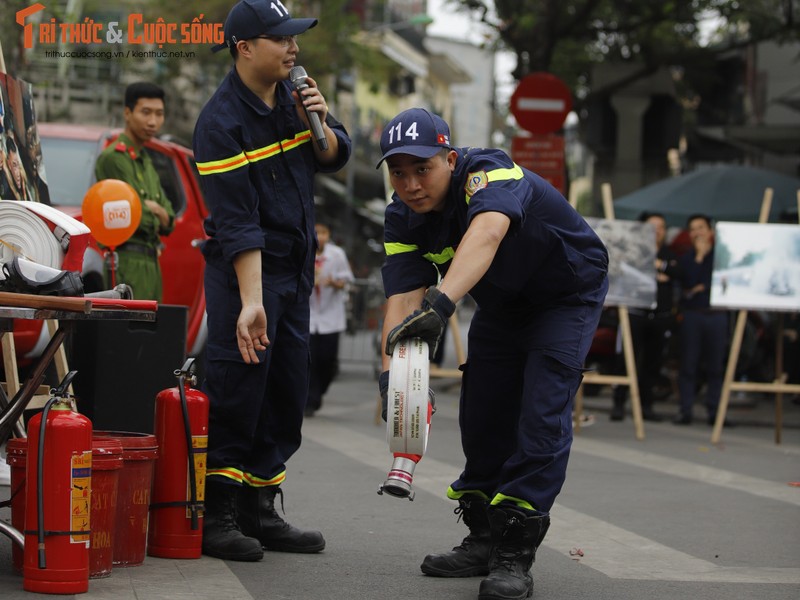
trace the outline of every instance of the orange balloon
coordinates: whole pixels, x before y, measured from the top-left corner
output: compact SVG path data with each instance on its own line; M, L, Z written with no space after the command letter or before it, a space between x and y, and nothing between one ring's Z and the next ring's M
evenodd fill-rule
M115 179L106 179L96 183L88 189L82 204L82 214L84 223L88 226L98 243L113 248L127 241L136 230L140 222L142 209L139 197L134 188L126 182Z

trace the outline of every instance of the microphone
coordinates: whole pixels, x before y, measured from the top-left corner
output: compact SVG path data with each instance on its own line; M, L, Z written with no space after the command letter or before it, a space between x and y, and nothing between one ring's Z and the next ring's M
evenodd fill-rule
M328 149L328 145L318 113L314 112L309 112L305 106L303 106L311 127L312 134L321 150L324 151ZM309 87L306 81L307 75L305 69L301 66L295 66L290 71L289 77L294 87L300 95L303 99L301 92Z

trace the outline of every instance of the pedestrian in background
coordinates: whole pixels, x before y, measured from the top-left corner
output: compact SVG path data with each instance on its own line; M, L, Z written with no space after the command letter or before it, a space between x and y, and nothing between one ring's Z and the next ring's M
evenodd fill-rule
M674 323L674 300L677 277L679 270L677 258L666 243L666 220L662 214L646 212L639 216L639 221L651 225L655 234L656 256L655 260L656 280L656 307L652 309L629 308L631 334L636 364L637 378L641 401L642 415L644 420L659 422L664 418L654 410L654 390L662 369L667 343L667 333L671 331ZM628 390L628 386L619 385L614 389L613 406L610 415L611 420L619 421L624 419Z
M712 310L710 306L710 296L714 255L714 235L711 218L704 214L694 214L687 219L687 226L692 248L679 259L682 295L680 304L682 316L680 331L680 357L679 376L680 410L673 420L675 425L690 425L693 420L693 406L698 387L698 375L701 365L704 365L706 376L706 394L707 424L714 425L722 388L724 364L729 335L728 311Z
M326 542L319 531L302 531L286 522L276 511L275 500L286 477L286 462L301 445L301 426L309 388L309 299L314 283L315 238L314 176L318 171L331 172L345 166L352 145L342 125L328 115L328 106L315 80L309 77L301 97L287 80L299 54L298 36L317 24L316 18L293 19L280 2L241 0L231 9L224 25L224 42L213 49L228 48L235 64L201 112L195 128L193 146L201 183L212 210L204 226L209 237L203 247L209 336L204 389L210 398L210 414L203 553L228 560L254 561L263 558L263 549L307 553L323 551ZM313 140L306 111L320 118L328 147L324 150Z
M173 207L162 188L159 176L145 147L146 143L158 135L165 121L165 94L163 89L155 84L147 82L131 83L125 90L124 111L125 128L115 142L110 145L98 156L95 166L96 180L117 179L130 184L137 193L141 202L141 220L136 230L128 240L116 248L117 257L114 263L116 281L130 285L136 299L162 300L162 278L159 260L162 247L160 237L171 233L175 225L175 215ZM111 287L110 261L107 261L105 270L106 286Z
M471 532L453 551L426 556L420 568L427 575L444 577L489 576L480 583L480 599L524 598L532 594L533 581L529 571L550 523L549 513L564 482L572 438L572 404L608 289L608 252L598 237L558 191L536 174L519 167L502 150L453 147L447 122L426 110L417 108L401 112L382 130L380 163L386 161L394 194L385 216L386 259L382 271L387 304L383 333L385 352L379 390L386 407L391 353L400 339L417 336L427 342L432 358L456 303L469 293L477 305L468 333L468 355L463 370L459 420L466 468L446 492Z
M330 241L331 231L325 223L317 223L315 229L318 243L315 261L315 279L310 301L310 335L311 369L309 392L305 412L305 416L313 416L315 412L321 408L323 398L338 371L339 337L346 328L346 307L348 296L348 285L355 280L344 250Z

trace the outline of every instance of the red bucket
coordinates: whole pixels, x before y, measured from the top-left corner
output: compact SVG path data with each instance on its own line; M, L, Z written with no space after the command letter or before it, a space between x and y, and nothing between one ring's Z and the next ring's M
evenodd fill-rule
M119 478L113 546L113 565L119 567L139 566L144 562L146 547L149 507L154 465L158 452L157 440L154 435L142 433L110 431L94 431L94 438L116 438L121 442L123 463Z
M123 464L123 450L121 441L114 438L93 437L92 474L91 537L89 556L89 578L101 578L110 576L112 570L114 550L113 542L114 538L119 477Z
M7 441L6 450L6 461L10 468L11 516L11 524L17 531L22 532L24 528L25 516L25 503L27 448L27 438L13 438ZM14 570L21 573L23 566L23 550L12 542L12 558Z

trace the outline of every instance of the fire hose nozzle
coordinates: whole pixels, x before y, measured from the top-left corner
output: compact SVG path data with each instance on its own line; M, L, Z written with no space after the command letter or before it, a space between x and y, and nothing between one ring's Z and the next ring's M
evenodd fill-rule
M387 494L399 498L407 498L413 502L415 493L412 487L413 472L417 462L405 457L395 457L387 478L385 482L379 488L377 492L380 495Z

